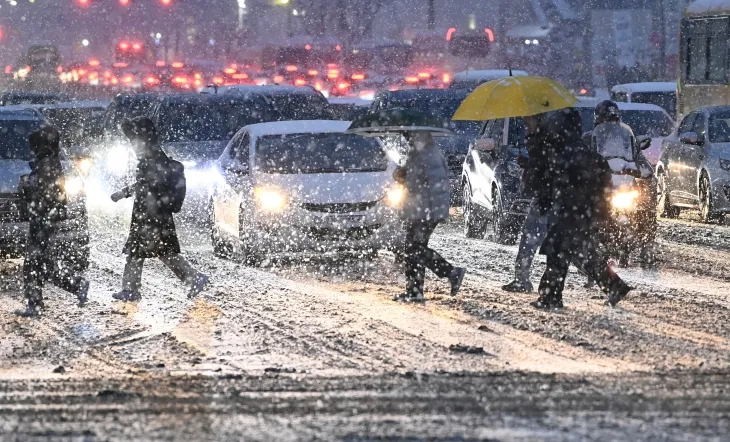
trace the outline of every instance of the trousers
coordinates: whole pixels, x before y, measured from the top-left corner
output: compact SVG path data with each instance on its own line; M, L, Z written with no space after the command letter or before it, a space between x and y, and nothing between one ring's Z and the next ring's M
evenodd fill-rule
M44 284L48 281L60 288L74 294L78 294L83 277L68 263L50 256L49 251L48 240L37 240L35 235L30 234L28 238L25 253L25 259L23 268L24 292L27 299L42 301L42 291Z
M425 274L425 268L429 269L440 278L448 277L455 268L436 252L427 246L433 232L439 223L438 221L425 221L423 222L409 222L406 226L406 269L405 274L407 281L407 294L413 296L418 295L423 293Z
M142 274L145 258L128 255L125 266L122 283L123 290L138 293L141 287ZM184 257L179 254L164 256L159 257L160 261L166 266L183 282L190 285L200 275L198 271L194 269Z
M549 229L549 217L546 215L541 215L535 199L533 199L528 211L527 217L522 229L522 233L515 265L515 280L525 285L529 285L531 268L535 255L546 237Z

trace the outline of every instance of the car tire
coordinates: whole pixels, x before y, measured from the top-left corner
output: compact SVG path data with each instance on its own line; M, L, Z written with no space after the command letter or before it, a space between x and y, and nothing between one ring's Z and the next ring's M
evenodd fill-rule
M680 214L680 208L672 205L669 195L669 190L667 182L666 175L662 169L657 174L657 192L658 196L657 207L657 213L660 218L672 218L670 219L678 218Z
M725 216L725 214L715 212L713 202L712 187L709 178L706 172L702 172L699 182L698 189L698 197L701 220L706 223L721 221Z
M475 205L472 201L470 184L466 183L463 186L463 205L464 231L465 237L480 239L484 237L487 229L487 220L478 206Z
M512 245L516 244L518 236L518 232L516 227L504 212L501 195L498 189L494 188L492 194L492 204L493 208L492 213L492 223L495 239L497 243L505 245Z

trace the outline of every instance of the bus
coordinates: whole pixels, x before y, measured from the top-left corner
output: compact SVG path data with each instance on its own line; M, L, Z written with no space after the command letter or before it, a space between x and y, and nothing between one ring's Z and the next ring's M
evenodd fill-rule
M705 106L730 104L730 69L728 56L730 33L730 0L698 0L688 6L683 15L680 27L679 72L677 108L678 119L696 109Z

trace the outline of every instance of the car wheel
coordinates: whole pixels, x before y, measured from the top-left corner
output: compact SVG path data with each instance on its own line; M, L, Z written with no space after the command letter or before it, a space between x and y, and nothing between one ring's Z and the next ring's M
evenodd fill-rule
M700 209L700 215L703 222L708 223L720 220L724 218L724 214L714 212L712 189L709 178L705 172L703 172L700 178L698 189L698 197Z
M666 174L661 170L657 175L657 192L658 196L657 207L658 216L666 218L678 218L680 213L680 208L672 205L670 200Z
M483 238L487 228L487 221L483 215L481 210L472 202L470 185L467 182L463 187L463 205L464 227L464 233L467 238Z
M518 234L515 227L509 218L504 212L501 195L497 189L495 188L492 195L493 210L492 211L492 224L496 242L505 245L514 245L517 241Z

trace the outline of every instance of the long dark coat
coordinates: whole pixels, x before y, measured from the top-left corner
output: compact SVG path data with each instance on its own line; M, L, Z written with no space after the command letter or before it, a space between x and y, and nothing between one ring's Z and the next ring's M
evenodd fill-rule
M606 160L599 154L583 143L581 137L579 115L570 115L571 111L563 111L562 115L551 118L552 123L560 127L547 127L555 135L550 141L553 145L548 150L548 155L544 172L544 183L550 190L549 198L543 200L543 205L547 210L546 214L552 218L552 226L539 252L548 255L561 252L568 260L587 251L594 253L610 222L609 198L612 190L610 168Z
M154 154L149 158L140 159L137 166L136 175L136 183L122 190L126 197L134 197L132 217L129 236L125 246L123 252L134 257L150 258L180 254L180 247L173 218L172 203L171 198L179 180L184 179L184 172L180 163L172 160L166 155L156 143L150 143L149 149L153 150Z

